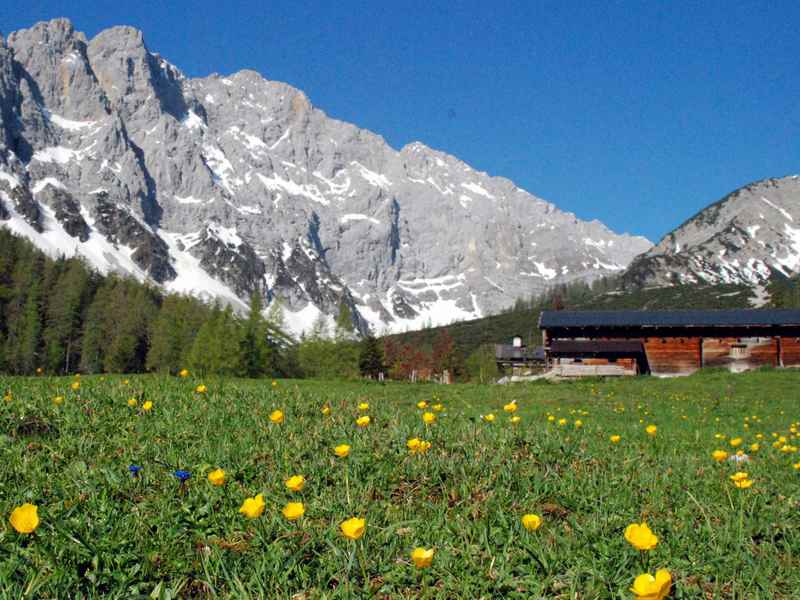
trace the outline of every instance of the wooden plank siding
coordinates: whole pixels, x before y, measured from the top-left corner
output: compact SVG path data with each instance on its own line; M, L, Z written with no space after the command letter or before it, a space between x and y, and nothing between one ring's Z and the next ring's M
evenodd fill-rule
M666 337L664 338L645 338L644 347L650 369L653 374L672 374L691 373L701 367L701 337L690 337L672 338Z
M782 336L780 339L780 343L781 365L787 367L796 367L800 366L800 338L791 336L792 337Z
M776 338L766 338L760 337L742 338L727 337L723 338L704 338L703 343L703 367L717 367L726 368L733 371L738 371L765 366L778 366L779 362L778 351L778 343Z

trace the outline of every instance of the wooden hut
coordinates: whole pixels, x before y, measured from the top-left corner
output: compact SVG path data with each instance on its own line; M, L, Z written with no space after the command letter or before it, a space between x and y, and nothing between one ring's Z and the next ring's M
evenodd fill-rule
M800 309L742 309L734 310L610 311L542 311L538 325L542 331L546 366L569 375L616 375L639 374L672 375L689 374L703 367L722 367L737 372L762 366L789 367L800 366Z

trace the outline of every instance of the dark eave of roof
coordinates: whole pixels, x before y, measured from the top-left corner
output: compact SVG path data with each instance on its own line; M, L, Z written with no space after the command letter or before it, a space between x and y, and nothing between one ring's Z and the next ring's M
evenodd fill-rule
M542 311L539 320L539 329L576 328L597 328L656 327L660 328L689 327L748 327L800 326L800 310L792 309L734 309L732 310L687 310L641 311L626 310L618 311Z

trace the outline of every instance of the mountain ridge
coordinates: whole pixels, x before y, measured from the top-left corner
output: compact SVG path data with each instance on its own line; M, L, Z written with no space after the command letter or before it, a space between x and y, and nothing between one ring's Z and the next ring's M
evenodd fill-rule
M396 151L380 135L330 117L312 104L303 92L286 83L269 81L253 70L190 79L160 55L149 50L141 31L124 25L104 30L89 40L64 18L10 33L0 47L0 217L3 223L48 251L77 252L102 272L119 271L158 283L169 291L187 292L242 307L251 292L283 301L290 327L298 333L321 315L333 316L342 304L348 306L358 330L398 330L494 313L555 283L593 279L622 271L634 257L652 245L642 237L615 234L599 221L583 221L503 179L474 169L456 157L413 141Z

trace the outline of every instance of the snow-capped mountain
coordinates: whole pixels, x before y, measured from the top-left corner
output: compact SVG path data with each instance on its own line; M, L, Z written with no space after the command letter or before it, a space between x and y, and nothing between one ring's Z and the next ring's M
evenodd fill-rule
M289 326L296 332L306 328L320 313L335 314L342 302L350 306L358 328L395 331L489 314L556 283L618 273L651 245L645 238L615 234L598 221L584 222L515 186L511 181L474 170L456 158L417 143L393 150L380 136L324 115L299 90L249 71L192 80L145 45L141 31L117 26L88 40L63 18L0 37L0 224L21 233L52 254L80 254L101 271L118 271L154 281L168 290L218 298L242 308L252 291L282 300Z
M636 286L664 286L678 284L712 284L729 283L749 285L758 288L775 276L790 276L800 273L800 177L795 175L786 177L755 182L738 189L700 212L663 238L659 243L644 254L636 258L622 277L624 282Z

